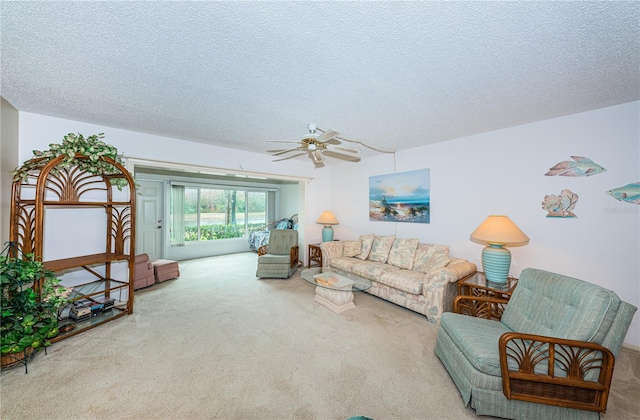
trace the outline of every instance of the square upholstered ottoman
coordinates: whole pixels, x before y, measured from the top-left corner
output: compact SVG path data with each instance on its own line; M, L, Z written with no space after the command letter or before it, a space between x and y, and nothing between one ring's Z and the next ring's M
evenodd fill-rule
M155 278L156 283L161 282L172 279L178 278L180 275L178 262L170 260L159 259L151 262L154 268L154 272Z

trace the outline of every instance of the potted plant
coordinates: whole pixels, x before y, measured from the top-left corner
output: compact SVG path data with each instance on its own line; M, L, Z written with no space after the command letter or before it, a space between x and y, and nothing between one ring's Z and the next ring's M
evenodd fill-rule
M26 361L33 352L50 344L49 339L58 335L58 309L66 300L67 289L61 286L60 281L52 271L45 270L42 262L36 260L33 254L23 254L14 242L9 242L0 255L0 338L1 366L7 366Z

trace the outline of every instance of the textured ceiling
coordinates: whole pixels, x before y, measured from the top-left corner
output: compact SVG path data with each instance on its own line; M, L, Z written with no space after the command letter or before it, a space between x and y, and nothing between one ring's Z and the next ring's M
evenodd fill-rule
M398 150L640 99L640 2L616 2L189 2L175 1L97 2L1 1L1 95L19 110L256 152L266 153L268 139L298 140L305 132L308 123L341 131L344 136L384 148Z

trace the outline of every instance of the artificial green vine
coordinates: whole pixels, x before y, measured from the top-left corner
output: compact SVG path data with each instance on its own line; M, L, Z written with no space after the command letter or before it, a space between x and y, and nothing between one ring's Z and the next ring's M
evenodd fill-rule
M95 134L86 138L81 134L70 133L64 136L62 144L49 144L50 149L43 151L33 150L34 157L12 172L15 181L22 179L23 182L28 182L29 172L40 168L51 160L61 156L65 156L59 166L63 168L75 166L82 170L95 175L117 175L121 173L118 169L102 158L107 156L123 166L124 161L115 147L102 141L104 133ZM122 177L110 178L110 182L120 190L129 184L127 179ZM76 159L76 153L89 157L87 159Z

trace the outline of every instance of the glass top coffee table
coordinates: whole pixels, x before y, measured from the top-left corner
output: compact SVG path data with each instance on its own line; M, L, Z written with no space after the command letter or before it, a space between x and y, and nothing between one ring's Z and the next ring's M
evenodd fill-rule
M355 308L353 292L365 291L372 286L371 281L364 279L353 280L333 272L322 273L320 268L310 268L302 271L301 276L306 282L316 286L314 301L339 314L347 310Z

